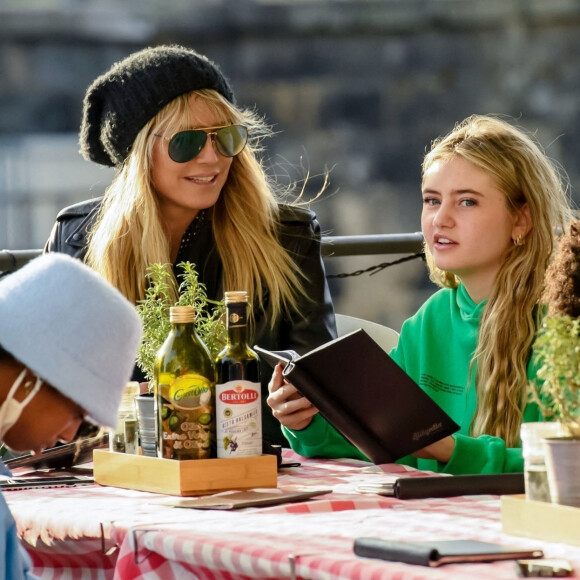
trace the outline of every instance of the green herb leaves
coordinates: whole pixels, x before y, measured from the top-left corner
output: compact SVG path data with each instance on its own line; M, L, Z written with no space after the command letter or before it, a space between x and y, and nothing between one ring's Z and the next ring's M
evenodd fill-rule
M171 264L154 263L146 270L149 283L144 299L137 304L137 310L141 317L144 329L143 337L137 355L137 364L150 381L153 377L153 371L156 354L169 333L171 327L169 319L169 308L174 305L189 305L194 307L196 315L196 329L200 337L207 346L214 359L224 346L227 338L225 323L225 305L223 301L215 301L208 299L205 285L200 282L195 265L189 262L181 262L176 266L183 272L178 274L179 284L176 292L176 282L172 272Z
M553 418L562 422L568 429L571 436L580 437L580 318L574 318L560 313L546 316L538 332L534 345L534 356L538 357L541 366L537 372L538 380L532 384L531 394L533 399L540 407L541 411L545 418Z

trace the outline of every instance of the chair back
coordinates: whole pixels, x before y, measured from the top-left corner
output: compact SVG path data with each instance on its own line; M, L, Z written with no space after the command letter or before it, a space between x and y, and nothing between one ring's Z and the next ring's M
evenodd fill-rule
M336 314L337 333L339 337L362 328L372 338L388 353L391 349L397 345L399 334L394 329L368 320L341 314Z

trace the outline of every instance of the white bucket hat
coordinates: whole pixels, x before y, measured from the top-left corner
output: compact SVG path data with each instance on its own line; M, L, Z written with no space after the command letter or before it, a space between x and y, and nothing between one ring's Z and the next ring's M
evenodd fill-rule
M36 258L0 282L0 345L18 360L57 390L81 406L97 424L109 427L116 426L118 408L123 390L132 373L142 330L140 318L133 305L116 289L83 263L64 254L50 253Z

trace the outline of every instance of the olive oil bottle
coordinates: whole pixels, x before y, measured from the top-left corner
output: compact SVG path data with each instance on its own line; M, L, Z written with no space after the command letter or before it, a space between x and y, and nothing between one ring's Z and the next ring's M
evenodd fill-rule
M195 312L192 306L176 306L170 308L171 331L157 354L154 369L154 382L157 411L157 431L159 456L163 458L182 460L215 458L215 365L206 346L195 331Z
M216 392L217 454L219 458L256 456L262 454L261 388L258 356L248 345L247 327L248 309L248 297L245 291L225 292L225 300L227 312L227 344L216 360L217 379Z

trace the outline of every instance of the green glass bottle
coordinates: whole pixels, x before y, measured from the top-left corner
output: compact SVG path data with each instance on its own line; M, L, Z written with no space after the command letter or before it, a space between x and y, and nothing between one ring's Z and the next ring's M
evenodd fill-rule
M225 292L225 300L227 312L227 344L216 360L217 379L216 392L217 454L219 458L229 457L247 457L262 455L261 388L258 356L248 345L247 320L248 301L247 292L243 291Z
M195 312L193 306L176 306L170 308L171 331L157 354L154 369L154 384L157 409L157 421L158 453L160 457L181 460L215 458L215 365L206 346L195 331Z

